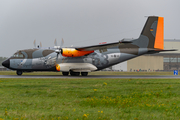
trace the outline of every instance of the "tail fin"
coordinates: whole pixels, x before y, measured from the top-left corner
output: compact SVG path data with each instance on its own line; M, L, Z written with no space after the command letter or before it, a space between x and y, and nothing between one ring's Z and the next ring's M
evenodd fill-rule
M147 21L141 33L140 38L143 36L146 36L149 40L149 42L147 48L163 49L164 49L164 18L162 17L161 17L152 16L148 17Z

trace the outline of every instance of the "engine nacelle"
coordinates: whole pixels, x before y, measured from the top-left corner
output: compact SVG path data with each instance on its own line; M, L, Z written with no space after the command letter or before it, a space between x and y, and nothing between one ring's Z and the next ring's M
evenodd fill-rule
M67 72L71 71L76 72L91 72L97 70L97 67L92 64L88 63L59 63L61 64L57 64L56 67L56 71L61 72Z
M62 48L61 52L63 56L68 57L79 57L95 52L93 51L79 51L73 48Z
M56 70L59 71L60 71L60 65L58 63L56 66Z

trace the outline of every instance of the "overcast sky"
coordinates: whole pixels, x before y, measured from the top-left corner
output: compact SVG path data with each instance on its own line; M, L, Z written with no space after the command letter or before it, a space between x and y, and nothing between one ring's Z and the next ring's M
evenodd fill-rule
M146 21L147 17L152 15L160 16L164 17L165 22L165 39L180 39L180 0L0 0L0 56L8 57L18 50L23 49L28 49L34 47L33 42L35 38L38 45L41 41L43 46L44 47L53 47L55 38L60 45L62 37L65 40L64 47L67 47L72 45L77 46L83 46L98 44L101 42L116 42L125 38L138 38L139 35Z

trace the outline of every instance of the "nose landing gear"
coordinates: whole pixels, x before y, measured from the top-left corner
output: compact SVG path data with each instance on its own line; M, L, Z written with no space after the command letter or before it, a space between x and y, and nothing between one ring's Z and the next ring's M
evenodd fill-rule
M20 74L21 76L23 72L19 70L18 71L17 69L16 74L20 76Z

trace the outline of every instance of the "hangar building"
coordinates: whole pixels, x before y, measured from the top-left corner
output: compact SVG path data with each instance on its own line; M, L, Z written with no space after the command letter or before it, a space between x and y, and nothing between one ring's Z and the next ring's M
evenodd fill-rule
M131 59L122 63L112 66L110 69L117 71L152 71L167 71L176 70L180 70L180 38L179 40L175 39L165 39L164 42L164 49L177 49L177 51L162 52L157 54L148 54Z

